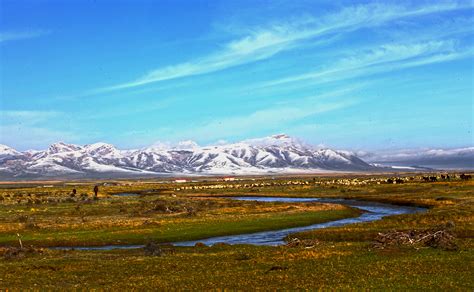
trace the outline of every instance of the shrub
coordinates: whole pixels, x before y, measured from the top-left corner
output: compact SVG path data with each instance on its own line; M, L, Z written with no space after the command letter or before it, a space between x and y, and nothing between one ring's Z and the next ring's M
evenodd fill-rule
M28 215L20 215L19 217L18 215L17 221L20 223L25 223L27 222L29 218Z
M250 260L251 258L248 254L242 253L240 253L236 255L235 259L239 261Z
M26 224L25 222L25 229L40 229L40 227L35 223L31 222L27 222Z
M153 256L162 256L163 254L163 250L156 242L150 241L145 245L144 250L146 255Z
M44 250L38 248L30 247L19 248L15 247L5 247L7 248L0 249L0 254L5 260L9 260L20 259L26 257L27 255L38 254L42 254Z

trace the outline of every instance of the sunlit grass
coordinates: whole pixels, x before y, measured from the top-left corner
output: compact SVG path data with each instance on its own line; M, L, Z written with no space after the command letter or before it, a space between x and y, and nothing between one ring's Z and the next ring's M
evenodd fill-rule
M315 243L308 247L227 246L175 248L173 252L168 249L163 256L146 256L143 250L85 251L59 251L45 250L40 254L29 254L22 258L0 259L0 288L29 288L33 287L59 289L77 288L140 289L160 290L171 289L286 289L405 290L459 290L472 291L474 286L474 184L471 180L430 183L413 182L400 185L387 184L358 186L332 185L271 186L244 189L176 190L181 185L134 182L126 186L109 186L101 188L99 201L70 201L69 193L74 186L79 193L89 191L89 199L93 184L75 185L58 185L39 195L36 188L6 189L0 191L4 199L0 204L0 242L4 245L18 246L16 232L20 233L26 244L62 245L142 243L150 239L162 241L193 239L226 233L243 233L260 228L264 230L281 228L290 222L295 226L342 216L355 216L352 210L335 205L243 202L209 197L234 195L312 197L339 197L427 207L427 212L407 215L389 216L379 221L311 231L289 236L313 239ZM393 247L381 250L373 247L372 242L378 233L396 230L423 230L443 225L451 222L459 250L449 251L427 247ZM135 197L111 197L109 193L145 191L147 195ZM28 194L41 200L39 204L27 202ZM164 205L174 208L174 212L162 212Z
M18 232L26 244L41 246L75 246L125 244L143 244L149 240L160 242L169 242L201 239L217 236L286 228L319 223L359 215L357 210L334 204L298 204L247 202L216 198L190 198L159 195L122 199L121 197L103 198L85 203L81 202L72 203L68 202L38 206L18 205L6 205L0 207L0 245L13 245L17 240Z

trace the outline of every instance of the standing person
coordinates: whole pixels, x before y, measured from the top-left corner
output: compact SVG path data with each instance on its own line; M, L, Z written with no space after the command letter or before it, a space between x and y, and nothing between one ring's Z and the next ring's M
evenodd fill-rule
M99 189L97 185L96 185L93 190L94 192L94 196L97 197Z

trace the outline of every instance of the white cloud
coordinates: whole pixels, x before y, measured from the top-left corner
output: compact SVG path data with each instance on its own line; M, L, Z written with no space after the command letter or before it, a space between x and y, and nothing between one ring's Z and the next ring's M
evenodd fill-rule
M263 132L271 133L285 131L282 127L286 127L290 124L309 117L316 117L320 114L328 112L340 110L357 104L360 101L353 95L358 91L366 87L371 83L366 82L315 95L302 97L292 97L284 101L275 102L267 107L258 109L248 113L229 116L218 116L209 120L197 120L193 123L185 126L169 126L157 128L152 130L148 129L139 129L131 131L125 131L120 134L120 139L119 143L134 147L142 147L156 140L156 137L165 137L171 141L179 141L183 139L193 139L207 143L213 141L232 138L232 140L240 136L247 136L253 133L259 135Z
M95 91L97 93L135 87L161 81L202 74L218 71L231 67L268 58L282 50L288 45L283 37L275 35L270 32L260 32L237 41L233 41L226 45L224 50L220 52L194 61L170 66L151 71L140 78L130 82L109 87L102 88Z
M25 147L32 149L43 149L49 145L58 141L78 141L78 136L71 132L65 131L54 130L42 127L19 124L15 125L0 125L0 139L1 143L9 146L21 151L26 150Z
M16 31L4 32L0 32L0 43L11 41L29 39L38 37L49 34L52 32L45 30L33 30L31 31Z
M240 135L248 135L253 132L260 133L263 131L272 132L283 130L281 126L286 126L294 122L310 117L315 117L319 114L343 109L357 104L358 100L352 96L348 99L330 100L329 97L343 96L349 94L358 87L354 87L353 90L350 89L331 92L317 96L312 96L304 98L299 98L296 102L278 103L270 107L261 109L247 114L228 117L223 117L208 121L194 127L188 130L184 129L175 134L181 137L206 137L209 139L219 139L239 136Z
M0 110L0 143L5 144L20 150L27 150L23 148L26 147L38 149L43 149L52 143L59 141L71 141L69 142L79 141L82 137L73 131L61 129L55 129L50 125L56 125L61 126L65 116L64 112L52 111L13 110ZM88 138L93 135L91 132L87 132Z
M53 111L42 111L20 110L0 110L0 121L4 124L15 124L19 123L24 124L36 124L40 122L49 120L53 118L57 118L63 114L61 112Z
M341 33L356 30L365 27L377 26L394 20L450 11L460 9L472 8L471 3L461 2L444 2L415 7L391 5L377 3L344 8L340 11L320 18L306 18L302 21L296 22L275 24L269 27L251 30L246 36L224 45L222 50L204 57L188 62L156 69L149 72L136 80L95 90L94 92L97 93L135 87L161 81L209 73L269 58L280 52L291 49L300 45L307 40L333 33Z
M377 48L366 51L353 52L351 57L342 58L327 67L318 69L313 71L266 82L256 87L268 87L282 85L289 83L305 81L321 82L341 80L347 78L364 75L387 72L391 71L420 66L466 58L473 55L474 52L472 48L466 48L458 49L451 39L446 41L435 41L419 43L405 44L395 44L383 45Z

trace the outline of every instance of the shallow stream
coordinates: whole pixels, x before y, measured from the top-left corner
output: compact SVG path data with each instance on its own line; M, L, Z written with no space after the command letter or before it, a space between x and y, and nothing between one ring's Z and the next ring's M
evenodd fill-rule
M171 243L176 246L192 246L199 242L209 246L218 243L264 245L273 246L285 244L284 238L293 233L331 227L336 227L358 223L375 221L387 216L393 215L408 214L425 211L427 209L417 207L405 206L357 200L320 198L301 198L279 197L229 197L229 199L239 200L269 202L309 202L332 203L344 205L356 208L364 211L360 216L321 223L305 226L253 233L214 237L197 240ZM54 249L58 249L97 250L126 249L143 248L143 245L109 245L107 246L73 247L58 247Z

